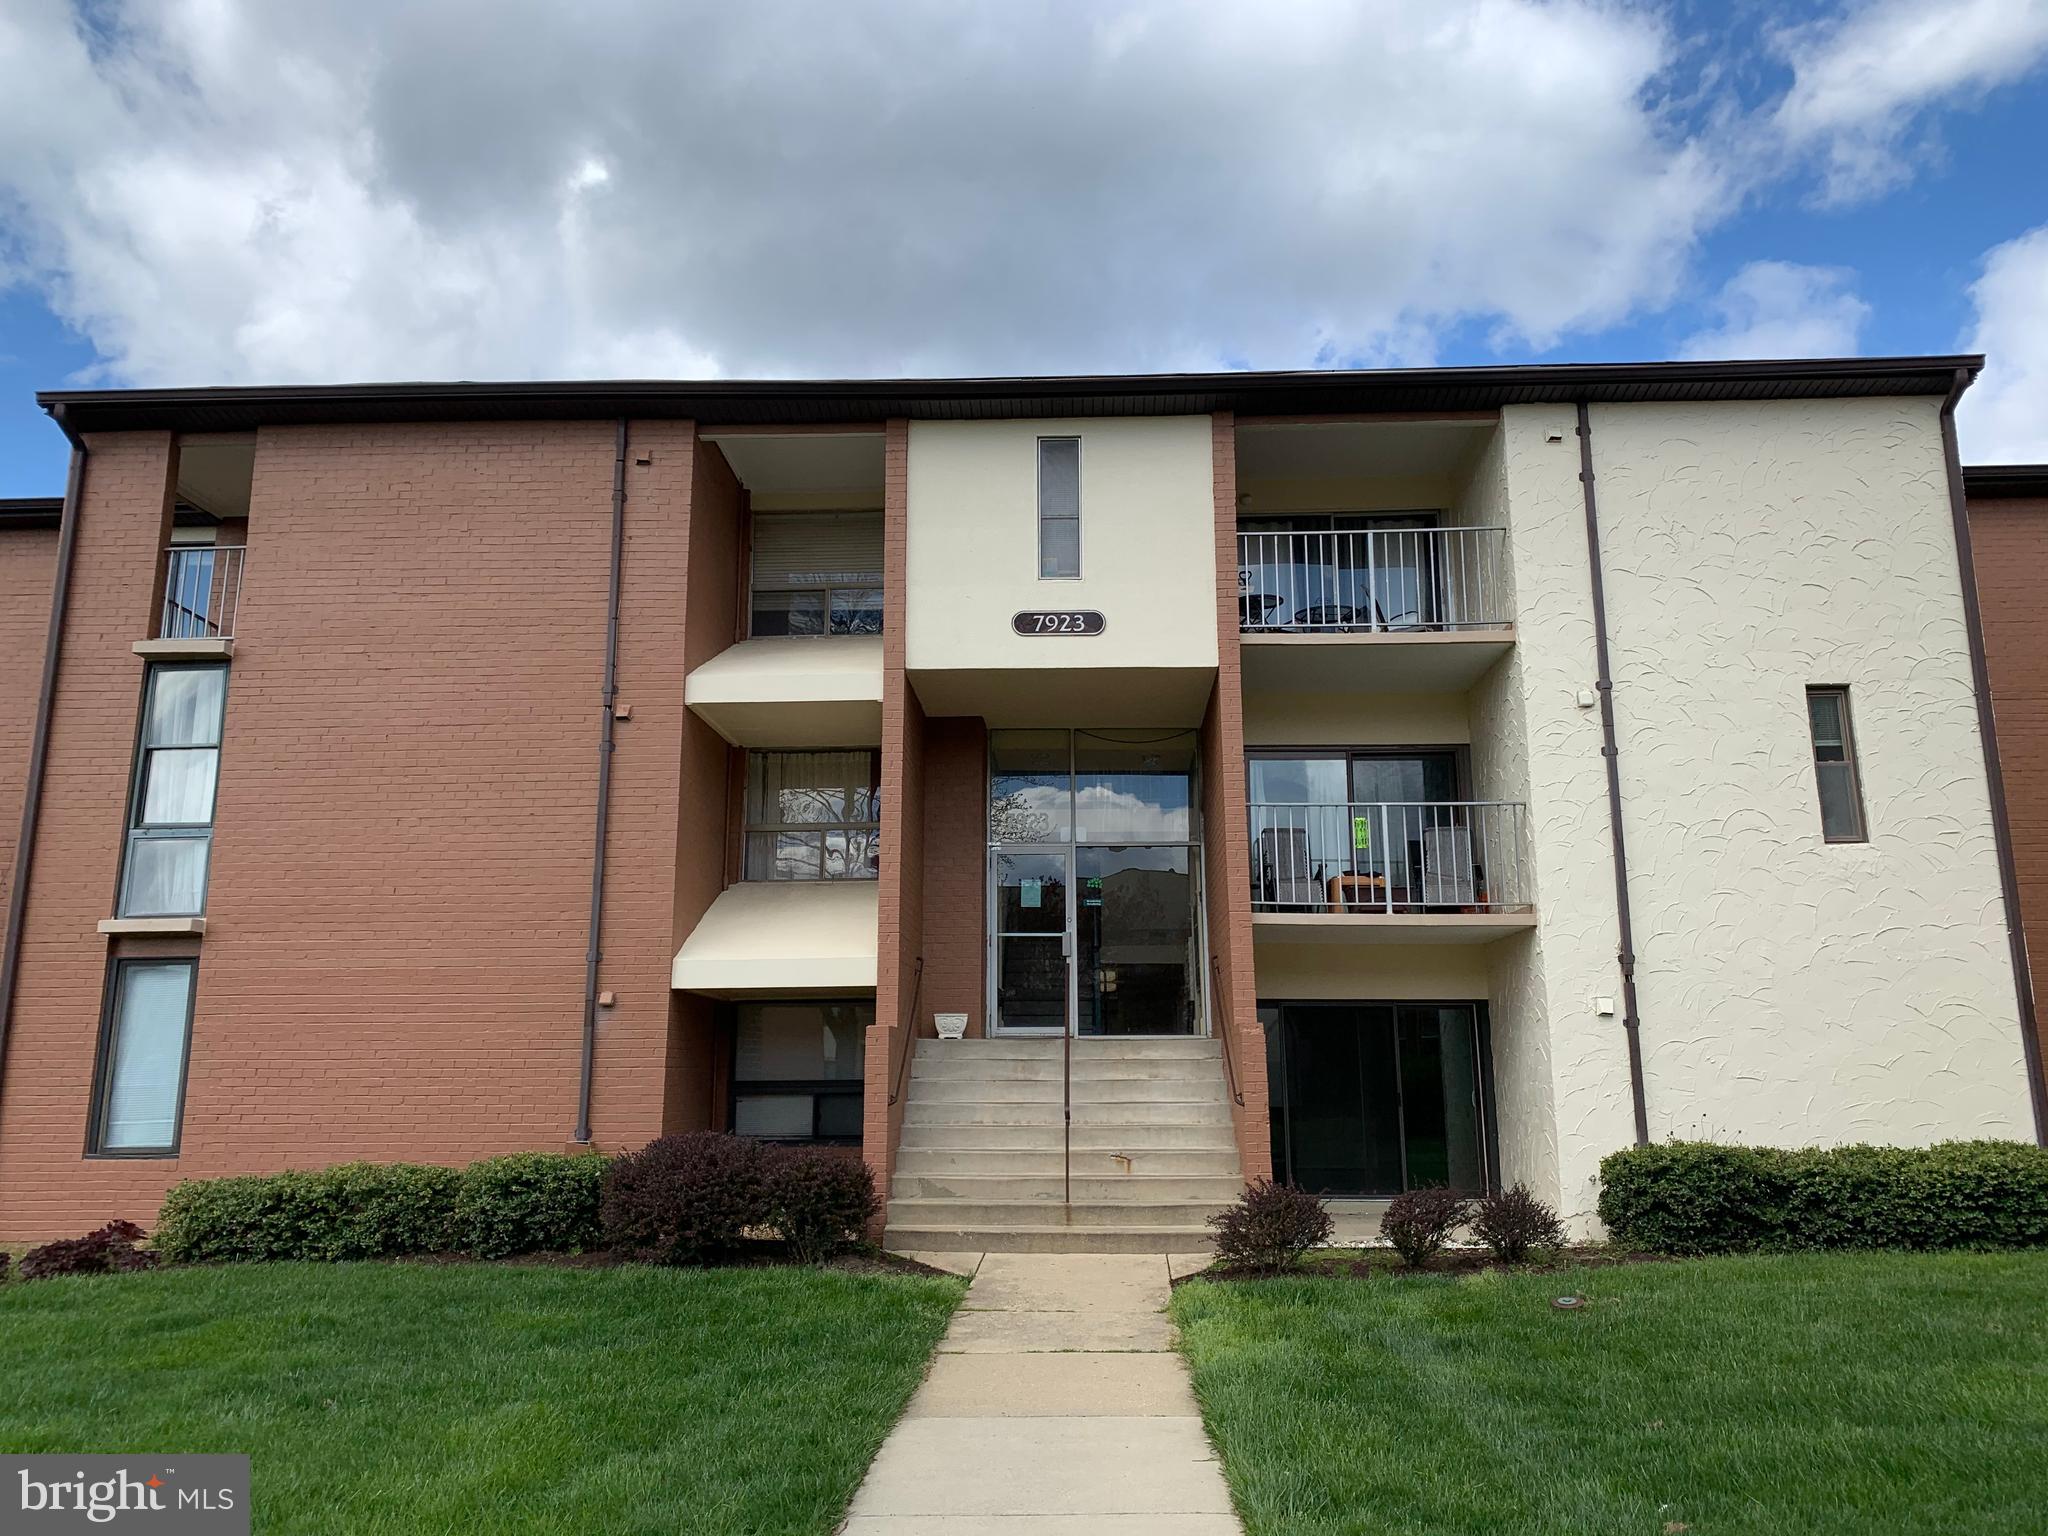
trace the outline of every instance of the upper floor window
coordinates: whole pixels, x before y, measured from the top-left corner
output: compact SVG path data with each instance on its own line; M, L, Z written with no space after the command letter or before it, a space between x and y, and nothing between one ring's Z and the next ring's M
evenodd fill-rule
M878 871L879 825L879 753L871 750L749 753L747 761L743 878L753 880L875 879Z
M1037 502L1040 578L1071 579L1080 577L1080 439L1076 437L1038 438Z
M753 517L751 636L877 635L883 628L883 517L879 511L822 513L762 512Z
M1850 715L1849 694L1847 687L1818 687L1808 689L1807 701L1824 837L1831 842L1858 842L1868 840Z
M204 912L228 668L214 664L156 664L148 675L130 802L131 808L120 894L121 917L196 916Z

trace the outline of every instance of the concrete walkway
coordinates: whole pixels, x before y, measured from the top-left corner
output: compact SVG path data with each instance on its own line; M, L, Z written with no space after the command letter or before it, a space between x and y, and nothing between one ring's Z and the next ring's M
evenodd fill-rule
M991 1254L952 1265L975 1278L939 1349L929 1376L873 1463L842 1529L848 1536L1242 1536L1165 1315L1172 1261L1163 1256Z

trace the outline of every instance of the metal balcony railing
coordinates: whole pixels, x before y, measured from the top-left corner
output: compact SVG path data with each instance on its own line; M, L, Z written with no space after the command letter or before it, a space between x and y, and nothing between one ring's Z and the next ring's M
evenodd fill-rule
M245 550L242 546L196 545L171 547L167 552L165 593L158 637L164 639L228 639L234 636Z
M1254 803L1249 807L1254 909L1259 911L1338 914L1494 912L1526 908L1532 900L1524 853L1522 804L1505 802L1352 802L1323 804Z
M1505 529L1463 526L1340 532L1239 533L1240 628L1246 632L1340 632L1443 631L1500 626L1511 622L1502 567Z

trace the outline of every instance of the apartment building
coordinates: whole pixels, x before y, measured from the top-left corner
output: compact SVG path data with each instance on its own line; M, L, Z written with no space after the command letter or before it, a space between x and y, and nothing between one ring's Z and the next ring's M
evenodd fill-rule
M936 381L448 385L56 392L41 401L76 449L67 497L0 515L13 799L23 822L0 979L0 1234L33 1238L115 1215L145 1218L176 1179L364 1158L460 1161L517 1148L625 1147L691 1127L841 1145L876 1167L900 1246L1181 1249L1245 1179L1274 1174L1340 1199L1380 1200L1421 1183L1528 1184L1588 1227L1601 1155L1640 1139L1687 1135L1785 1144L2037 1135L2042 1099L2008 837L1991 795L1991 733L1950 413L1978 358Z
M1967 466L1963 472L1990 689L1995 701L2003 800L2007 808L2010 845L2033 992L2038 998L2048 980L2048 617L2029 590L2029 576L2048 568L2048 465ZM2048 1029L2037 1015L2036 1062L2048 1051Z

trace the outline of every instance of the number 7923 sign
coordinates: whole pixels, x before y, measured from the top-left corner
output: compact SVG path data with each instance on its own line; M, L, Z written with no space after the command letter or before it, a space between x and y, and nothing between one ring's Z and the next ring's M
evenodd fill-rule
M1098 610L1031 610L1013 614L1013 631L1022 636L1094 636L1103 633L1105 626L1104 615Z

